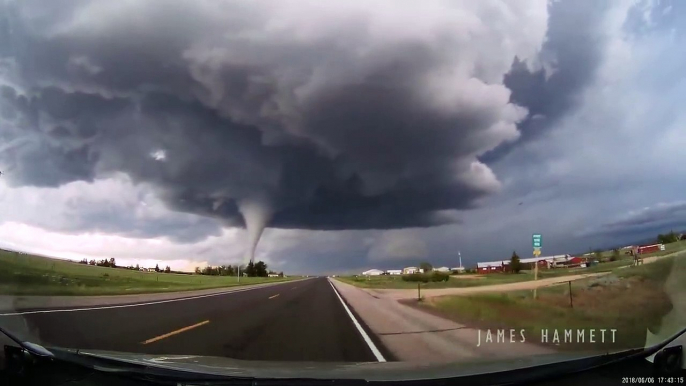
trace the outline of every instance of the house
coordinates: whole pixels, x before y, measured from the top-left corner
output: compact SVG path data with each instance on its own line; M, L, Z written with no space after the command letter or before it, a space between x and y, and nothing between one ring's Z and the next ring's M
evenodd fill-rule
M404 272L401 270L388 270L385 272L389 275L400 275Z
M279 277L279 274L274 273L270 273L269 275L268 273L268 277Z
M370 269L370 270L363 272L362 275L367 276L375 276L382 275L384 272L382 270L374 269Z
M467 270L465 268L461 266L462 267L455 267L450 269L452 272L457 273L463 273Z
M412 274L420 272L420 270L416 267L407 267L402 270L403 274Z
M440 268L435 268L434 271L443 272L450 272L450 269L447 267L438 267Z

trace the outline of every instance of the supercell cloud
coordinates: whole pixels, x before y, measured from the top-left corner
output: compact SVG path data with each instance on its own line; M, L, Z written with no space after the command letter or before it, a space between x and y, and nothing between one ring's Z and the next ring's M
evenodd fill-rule
M139 2L71 1L62 4L31 1L3 4L0 26L1 164L13 186L57 186L74 181L91 181L123 171L136 183L149 183L171 209L216 218L228 226L243 226L309 229L379 229L432 226L454 221L445 211L475 207L479 199L499 189L499 179L476 157L518 137L517 124L527 117L527 109L510 102L511 92L502 82L515 57L534 63L546 32L547 13L545 1L510 4L498 1L424 3L379 1L311 2L157 1Z
M265 226L269 228L257 256L274 264L288 260L289 268L380 268L384 264L417 264L419 258L452 267L457 249L468 259L494 260L530 248L530 233L545 232L550 254L634 242L683 223L683 129L686 118L679 103L686 93L682 80L685 63L682 2L509 1L282 1L266 3L246 1L122 1L68 0L57 2L7 0L0 7L0 244L29 247L103 255L160 257L215 264L237 259L246 245L251 258ZM87 239L94 249L82 248Z
M390 229L433 226L457 222L456 211L478 207L483 199L501 190L500 180L481 157L519 140L519 126L531 127L535 115L556 113L539 108L515 85L515 76L538 76L551 67L547 57L548 1L437 1L433 2L361 1L318 2L282 1L267 4L245 1L103 1L73 0L58 3L39 1L6 2L0 8L0 166L7 184L16 187L58 187L78 181L91 182L124 174L135 184L146 185L172 211L215 219L225 227L248 227L252 256L264 227L318 230ZM560 111L572 103L564 100Z

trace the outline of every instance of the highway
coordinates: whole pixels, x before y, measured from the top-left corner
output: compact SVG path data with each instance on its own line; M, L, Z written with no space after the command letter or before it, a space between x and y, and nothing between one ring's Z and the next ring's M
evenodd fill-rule
M216 356L247 360L286 361L367 362L385 361L388 355L352 310L348 310L326 278L315 278L214 296L168 302L154 302L150 304L71 310L66 309L43 312L0 316L0 325L9 326L18 322L9 318L22 318L34 335L38 335L38 343L48 346L171 355L193 355Z

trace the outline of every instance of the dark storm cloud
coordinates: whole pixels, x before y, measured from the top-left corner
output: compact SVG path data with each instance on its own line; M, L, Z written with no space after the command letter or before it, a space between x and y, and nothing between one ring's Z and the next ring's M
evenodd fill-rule
M171 209L215 218L233 227L246 225L241 206L250 201L268 207L269 226L282 228L335 229L396 228L445 224L454 218L440 215L442 210L470 208L499 186L489 169L475 161L477 156L516 136L515 125L527 112L509 103L507 89L476 78L476 74L457 75L444 69L458 64L449 48L461 41L443 36L431 42L418 39L379 41L367 47L364 18L343 25L335 37L316 31L309 36L262 33L273 22L267 9L228 2L148 2L123 12L105 2L79 1L57 7L54 13L33 2L4 5L0 36L3 89L0 134L5 141L0 153L0 164L8 169L7 180L14 185L54 186L124 172L136 182L150 183ZM483 73L498 71L474 64ZM363 56L358 49L369 49Z
M578 104L581 92L592 83L597 68L601 61L606 39L600 24L609 6L607 2L587 1L557 1L549 3L549 14L547 39L542 48L541 59L546 65L533 72L529 70L525 61L515 60L509 73L505 74L504 83L512 92L511 101L528 109L530 114L518 127L522 134L517 141L504 143L481 157L482 162L491 163L497 161L523 142L532 139L553 128L558 120Z
M686 202L672 202L653 206L634 211L622 217L604 224L588 233L597 233L613 235L641 234L644 235L648 232L662 233L671 228L675 231L681 231L686 229Z

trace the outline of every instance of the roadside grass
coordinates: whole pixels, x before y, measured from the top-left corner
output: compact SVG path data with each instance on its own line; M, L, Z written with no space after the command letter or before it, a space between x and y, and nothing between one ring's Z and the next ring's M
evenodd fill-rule
M533 270L524 270L517 274L500 272L487 274L467 274L453 275L448 282L437 282L421 283L421 289L460 288L521 282L534 280L535 275ZM403 281L400 275L381 275L377 276L342 276L336 278L342 281L362 288L381 289L417 289L417 282ZM542 279L555 277L611 271L622 266L628 266L632 263L632 259L622 259L617 261L599 264L588 268L570 268L540 269L537 278Z
M67 261L11 252L0 251L0 294L7 295L114 295L180 291L228 287L242 285L291 280L298 277L278 278L255 278L241 277L239 284L236 277L220 276L190 275L167 273L151 273L115 268L93 266Z
M466 287L510 283L531 280L533 279L533 274L523 273L517 274L496 274L484 275L462 274L457 278L453 276L446 282L435 282L421 283L421 289L428 289ZM341 276L336 278L343 282L364 288L381 289L386 289L390 288L397 289L416 289L418 283L414 282L404 281L400 275L381 275L377 276Z
M686 295L686 254L668 257L649 264L618 270L609 275L573 281L571 285L571 302L569 283L537 289L537 299L533 299L533 290L515 291L504 293L489 293L460 296L446 296L426 299L417 306L471 327L486 329L525 329L527 337L532 337L534 342L540 342L542 331L548 330L549 336L548 344L552 344L553 330L576 329L607 329L606 342L602 343L596 334L596 343L592 344L587 340L583 343L560 343L557 349L580 350L596 349L612 351L628 348L644 347L647 328L655 332L659 330L663 318L673 307L670 298ZM610 342L609 329L616 329L616 341Z

